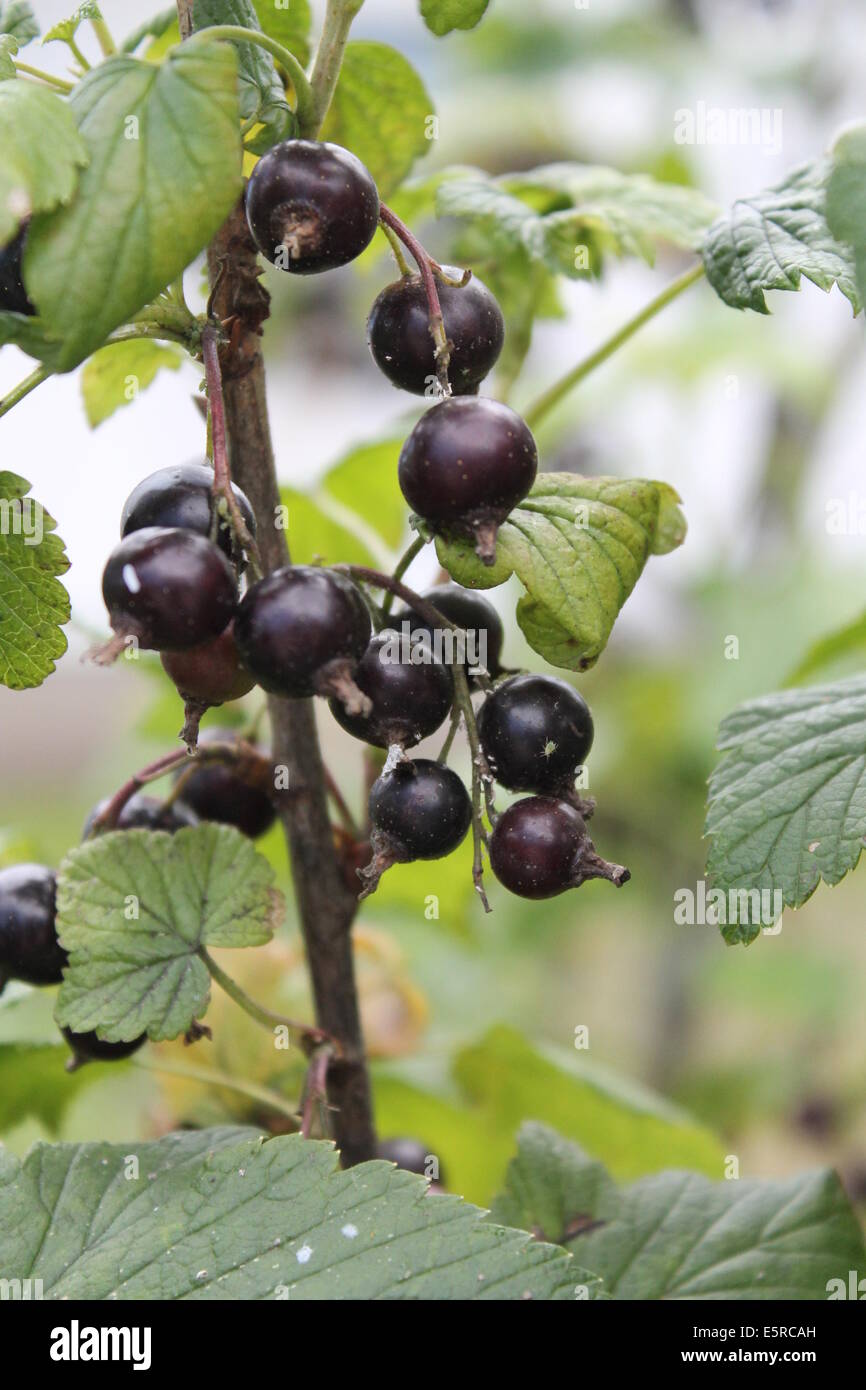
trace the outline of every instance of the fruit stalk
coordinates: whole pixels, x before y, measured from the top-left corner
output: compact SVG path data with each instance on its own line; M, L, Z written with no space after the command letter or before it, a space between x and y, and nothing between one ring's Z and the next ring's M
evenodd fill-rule
M386 205L380 204L380 220L384 227L389 228L407 248L415 260L422 278L429 307L430 331L434 341L437 378L442 395L446 397L452 395L448 375L450 357L450 344L445 330L435 273L438 267L411 231Z
M310 81L312 97L309 117L301 116L301 135L311 138L317 137L327 114L339 76L351 26L362 5L364 0L328 0L323 26Z

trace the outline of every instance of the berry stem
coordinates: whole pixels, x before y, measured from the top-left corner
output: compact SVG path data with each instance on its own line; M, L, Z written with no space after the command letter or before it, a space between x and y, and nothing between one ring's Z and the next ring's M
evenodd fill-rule
M380 220L384 227L390 228L407 248L418 266L428 303L430 333L434 340L437 378L442 395L449 398L452 394L448 374L450 359L450 344L445 330L435 272L440 269L411 231L385 204L380 204Z
M535 428L541 421L566 395L595 369L609 358L643 326L688 288L704 275L703 263L699 262L671 284L646 306L538 398L524 413L524 419L531 428Z
M426 539L419 535L413 541L401 557L393 572L392 578L397 581L401 581L414 560L427 543ZM390 613L395 596L394 591L387 591L382 606L382 612L385 617Z
M162 756L129 778L112 797L100 815L94 820L90 833L90 838L114 828L123 809L134 794L146 785L165 776L175 768L187 764L226 760L233 761L244 755L249 756L252 750L240 743L235 744L214 742L200 747L192 754L185 749L175 750Z
M292 1032L299 1033L308 1045L315 1047L325 1042L337 1047L335 1040L322 1030L314 1026L292 1020L259 1004L250 997L233 978L220 967L204 946L200 946L197 953L207 968L211 977L238 1006L257 1022L269 1031L281 1026Z
M329 1044L324 1044L316 1049L311 1056L305 1081L302 1114L301 1133L304 1138L311 1137L313 1119L317 1106L322 1117L322 1133L327 1134L327 1127L324 1122L327 1114L327 1080L329 1068L334 1055L333 1047Z
M110 57L116 54L117 50L114 40L106 22L101 16L92 17L90 21L93 31L104 57Z
M15 67L17 71L37 79L64 93L70 93L74 88L75 84L66 80L44 71L27 63L15 60Z
M281 43L260 31L236 25L212 25L198 32L210 38L228 41L236 43L247 42L263 48L281 65L288 74L295 92L296 112L302 131L313 119L313 93L305 72L297 58Z
M389 243L401 275L405 277L410 277L412 273L411 268L403 252L402 244L396 234L389 226L382 222L380 223L382 231Z
M16 405L38 386L53 375L52 370L42 365L25 378L0 399L0 418Z
M209 424L212 442L214 473L213 491L215 504L224 499L238 543L246 552L255 577L260 579L263 574L262 564L256 543L245 523L232 483L228 454L224 403L218 343L218 331L215 325L209 323L202 332L201 345L207 382L207 393L209 408Z
M219 1088L231 1090L263 1105L291 1119L295 1131L300 1127L296 1110L286 1101L271 1089L234 1076L224 1071L209 1067L201 1067L166 1060L137 1057L133 1059L133 1065L156 1074L163 1074L193 1081Z
M311 99L308 115L304 119L299 111L301 135L311 138L317 137L330 107L339 76L352 23L362 6L364 0L328 0L320 38L310 81Z

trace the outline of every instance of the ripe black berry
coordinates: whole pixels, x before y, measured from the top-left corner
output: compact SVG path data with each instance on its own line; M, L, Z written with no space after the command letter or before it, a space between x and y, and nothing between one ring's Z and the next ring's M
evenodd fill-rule
M159 650L181 650L200 645L222 633L234 615L238 589L234 572L224 554L204 537L184 529L148 527L131 533L116 547L109 558L103 576L103 594L113 630L120 636L135 636L141 647Z
M211 535L214 473L211 466L193 463L160 469L139 483L126 500L121 517L121 537L148 527L166 527L192 531L206 538ZM233 491L250 535L255 535L256 526L254 514L248 497L234 484ZM216 541L227 556L233 559L233 534L227 518L220 517Z
M539 675L512 676L487 697L478 714L478 728L483 750L497 781L511 790L563 794L573 785L576 771L585 761L593 742L593 723L588 705L575 689L559 678Z
M22 277L22 259L27 230L26 225L11 242L0 249L0 309L26 315L34 315L36 311L27 294Z
M208 708L240 699L255 687L254 679L241 664L234 636L233 621L221 634L210 642L181 652L162 653L161 659L164 669L174 682L184 702L185 710L185 722L180 735L192 750L196 746L200 719Z
M165 831L172 834L183 828L192 827L199 823L198 815L183 800L176 800L167 805L157 798L140 793L133 795L124 805L114 825L104 830L127 830L140 829ZM92 808L85 822L82 838L87 839L93 831L96 821L108 807L110 798L105 798Z
M373 785L369 798L369 812L372 829L373 860L359 874L364 884L363 897L374 891L383 872L394 863L443 857L457 848L465 837L472 820L472 806L464 784L454 771L442 764L425 759L403 760L393 770L383 773Z
M371 712L350 714L339 700L331 700L330 707L337 721L353 736L376 746L383 747L399 744L405 748L416 744L439 728L449 713L453 698L453 681L449 669L434 657L429 642L423 639L405 649L398 635L385 633L373 636L352 678L358 688L371 702ZM411 662L412 657L417 658L418 665Z
M369 702L352 698L351 676L356 662L362 657L370 637L371 625L369 613L359 590L349 579L330 570L306 566L287 566L252 586L241 602L235 623L235 637L242 662L266 691L294 698L307 698L315 693L350 697L347 702L364 711Z
M73 1054L66 1067L67 1072L72 1072L88 1062L101 1061L107 1062L124 1060L137 1051L147 1040L146 1033L130 1041L110 1042L100 1039L95 1031L80 1033L75 1033L67 1027L62 1027L61 1031Z
M422 278L415 273L388 285L374 301L367 323L368 342L376 364L395 386L419 395L429 395L437 380L435 348L429 325L429 308ZM504 320L497 301L481 281L472 278L465 287L452 286L441 280L437 285L445 332L451 344L448 374L453 394L458 396L474 394L499 357L504 342ZM458 278L461 272L444 267L451 278Z
M14 979L35 985L50 985L60 983L67 955L58 942L55 925L56 909L56 874L49 869L35 864L20 864L0 870L0 993L8 980Z
M500 661L504 637L502 621L493 605L480 594L452 583L438 586L422 596L453 623L457 624L470 637L465 646L466 665L483 667L494 679L501 671ZM400 610L394 617L394 626L401 632L403 622L410 622L412 633L422 632L432 639L432 628L427 621L408 607ZM456 637L449 636L447 628L441 638L443 659L450 665L449 647L453 646L456 653Z
M271 148L257 163L247 185L245 204L250 232L261 254L280 268L293 274L313 274L339 267L355 259L370 242L376 230L379 214L379 197L370 172L352 153L335 144L299 139L286 141Z
M233 826L250 838L256 838L266 832L276 819L274 796L274 772L272 763L261 751L252 748L236 760L221 762L205 761L179 771L176 780L183 783L180 789L183 800L201 819ZM238 744L237 733L228 729L212 728L201 737L200 747L215 742Z
M534 796L518 801L498 817L489 843L490 863L496 877L511 892L530 899L542 899L555 896L592 878L606 878L619 887L630 878L629 871L621 866L609 864L598 856L587 834L584 818L571 804L549 796Z
M537 473L537 452L533 436L524 421L508 407L488 398L464 398L441 400L422 416L403 446L399 463L399 483L406 501L436 531L466 533L476 542L476 552L486 565L494 563L497 528L512 509L529 492Z

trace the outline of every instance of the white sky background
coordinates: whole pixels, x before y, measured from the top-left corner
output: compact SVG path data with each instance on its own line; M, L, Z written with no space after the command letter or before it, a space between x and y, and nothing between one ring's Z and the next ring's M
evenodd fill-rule
M866 9L856 0L818 0L770 7L764 16L737 0L706 6L716 45L712 55L674 91L668 78L643 67L598 66L544 87L525 104L525 121L579 135L594 159L613 163L636 148L669 140L675 109L703 102L729 107L776 105L766 76L756 82L757 55L771 51L778 73L807 59L815 64L827 96L819 120L784 97L782 149L700 147L692 150L705 190L721 202L756 191L824 148L841 123L862 111L862 61L866 46ZM106 626L99 585L105 559L117 540L120 507L135 483L159 466L200 456L203 440L202 422L188 400L198 381L195 367L162 374L141 399L92 432L86 425L77 372L45 384L0 423L0 464L31 479L35 494L57 518L73 565L67 578L76 618L101 632ZM738 401L727 399L722 372L686 398L657 380L630 392L627 410L611 408L604 442L633 474L665 478L684 492L691 543L665 563L664 586L684 580L736 543L741 515L768 426L769 395L760 383L743 376ZM305 485L349 444L375 436L399 419L411 402L384 382L371 362L366 376L353 371L308 372L297 345L268 366L273 429L281 478ZM819 519L815 537L832 562L849 563L863 553L863 537L830 538L822 531L825 499L863 488L863 445L866 410L862 320L854 326L845 300L806 287L800 295L774 295L768 332L782 332L814 354L844 353L847 385L824 433L808 502ZM483 92L454 87L460 70L449 58L462 39L436 40L425 31L412 0L368 0L357 23L357 36L383 39L402 49L420 69L441 113L440 156L444 162L464 160L461 132L492 128L498 106ZM666 272L629 263L612 269L601 286L569 285L570 319L538 329L529 376L539 384L551 380L659 291ZM567 0L534 0L536 9L573 15L574 24L591 24L595 15L634 7L591 0L589 13ZM120 38L147 12L126 0L104 0L103 13ZM10 347L0 351L0 394L32 370L32 361ZM36 0L43 30L75 8L72 0ZM30 60L61 74L67 65L64 46L28 51ZM626 609L622 624L637 622L660 593L650 584ZM665 336L691 312L685 301L647 332ZM360 312L356 331L363 340L364 324Z

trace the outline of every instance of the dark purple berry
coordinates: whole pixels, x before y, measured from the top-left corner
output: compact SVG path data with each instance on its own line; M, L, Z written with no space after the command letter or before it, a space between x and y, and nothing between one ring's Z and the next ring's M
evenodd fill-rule
M488 695L478 714L478 728L483 750L496 779L510 790L563 794L573 786L577 770L585 763L593 742L593 722L589 708L582 696L562 679L541 675L523 675L509 678Z
M214 473L210 465L191 463L160 469L139 483L127 499L121 515L121 536L150 527L180 528L210 539L212 524L213 490ZM247 496L234 484L233 490L246 526L251 534L255 535L256 525L253 510ZM234 558L233 534L228 520L221 516L216 541L228 558Z
M59 984L68 957L56 938L56 875L52 870L37 864L20 864L0 870L0 993L8 980L13 979L38 986Z
M27 230L26 225L14 239L0 249L0 310L32 316L36 311L27 294L22 277L22 259Z
M163 667L175 684L185 706L185 721L180 735L192 750L196 747L200 720L207 709L242 698L255 687L254 679L241 663L234 636L233 621L221 634L210 642L181 652L162 653L161 658Z
M424 413L404 444L399 461L399 483L406 501L435 531L468 535L475 541L477 554L487 564L494 563L497 528L531 489L537 473L537 452L533 436L524 421L510 408L491 399L466 397L443 400Z
M396 744L406 747L413 746L439 728L449 713L453 699L453 679L447 667L435 658L427 639L404 644L396 634L387 632L373 636L352 678L358 688L371 702L371 712L350 714L339 700L331 700L330 707L337 721L353 736L375 746L386 747Z
M182 650L200 645L219 635L233 618L237 600L237 585L233 568L223 553L206 539L187 529L150 527L132 532L116 547L109 558L103 576L103 594L113 630L120 636L134 636L143 649Z
M468 634L469 639L465 644L465 665L483 667L493 679L501 672L500 660L504 639L504 631L501 619L492 604L477 592L452 583L439 586L427 592L422 596L448 619ZM427 621L407 606L394 615L394 627L402 633L404 623L409 621L413 635L421 631L432 640L432 627ZM451 650L458 652L455 635L444 629L437 648L434 642L434 649L448 664L452 664Z
M358 588L347 578L330 570L306 566L287 566L252 586L241 602L235 624L235 637L242 661L261 686L269 692L293 698L307 698L315 693L339 695L366 649L372 627L369 612Z
M609 864L598 856L587 834L584 818L571 804L549 796L535 796L518 801L498 817L489 842L490 863L496 878L512 893L529 899L543 899L555 896L592 878L606 878L619 887L630 878L629 871L621 866Z
M390 771L383 772L371 789L368 802L372 834L371 839L373 855L370 863L358 873L364 885L363 898L374 891L383 872L394 863L441 858L455 850L464 839L472 821L472 805L465 787L458 775L445 765L425 759L403 760Z
M139 829L164 831L172 834L182 829L196 826L200 822L197 814L182 800L176 800L167 805L157 798L139 792L133 795L124 805L114 825L110 827L101 827L106 833L110 830L130 830ZM85 822L82 838L87 839L94 829L97 820L108 807L111 798L105 798L92 808Z
M252 236L260 252L277 267L294 274L314 274L348 264L366 248L376 231L379 215L379 197L372 177L361 161L344 148L330 143L296 139L273 146L257 163L248 182L245 201L247 219Z
M67 1071L72 1072L88 1062L110 1062L124 1060L136 1052L147 1040L146 1033L130 1041L109 1042L99 1038L96 1031L75 1033L67 1027L62 1027L61 1032L73 1054L66 1067Z
M434 342L430 332L428 303L421 275L413 274L387 286L374 301L367 323L368 342L376 364L395 386L418 395L435 394L437 371ZM437 285L445 332L451 344L448 377L454 396L473 395L496 363L504 342L504 320L496 299L480 280L473 277L464 287L453 286L441 281ZM443 267L451 279L460 278L461 271Z
M276 817L273 763L259 750L251 748L236 759L217 762L208 760L180 770L176 777L183 800L201 819L233 826L249 838L257 838L270 828ZM217 742L235 745L239 742L236 732L228 729L212 728L202 736L199 747L206 748L209 743Z

